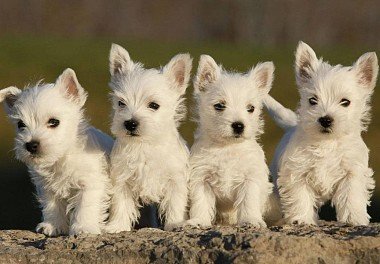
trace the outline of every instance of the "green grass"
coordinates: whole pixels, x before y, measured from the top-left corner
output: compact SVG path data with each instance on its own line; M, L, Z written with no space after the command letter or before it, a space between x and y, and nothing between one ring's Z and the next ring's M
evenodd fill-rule
M109 89L107 84L109 79L108 64L108 55L111 42L115 42L127 48L133 60L142 62L148 67L155 67L166 64L177 52L188 52L195 58L193 72L196 68L199 55L205 53L209 54L214 57L217 62L223 63L225 68L246 71L254 64L260 61L272 60L276 65L275 80L271 94L287 106L294 109L297 105L298 95L294 82L293 63L295 46L286 46L280 49L274 49L241 44L235 45L223 43L176 43L132 40L98 39L85 38L81 39L46 37L12 37L0 38L0 87L6 87L12 85L23 87L28 84L43 79L47 82L53 82L65 68L70 67L76 71L80 82L90 94L86 105L87 115L94 125L109 133L109 122L110 104L108 98ZM370 162L375 171L380 171L380 144L379 140L380 130L380 106L380 91L377 91L373 99L373 120L368 133L364 134L365 141L371 150L371 158ZM315 48L316 52L334 64L350 65L363 53L368 51L359 47L332 47L323 49ZM0 166L22 166L13 160L12 144L14 132L1 109L0 114L1 155L0 160ZM268 159L270 162L275 147L281 136L281 130L265 115L267 122L262 141ZM193 137L194 124L188 121L181 126L181 132L190 145ZM192 87L188 92L188 106L192 102L191 97ZM380 196L379 187L376 194ZM375 174L379 182L379 175Z

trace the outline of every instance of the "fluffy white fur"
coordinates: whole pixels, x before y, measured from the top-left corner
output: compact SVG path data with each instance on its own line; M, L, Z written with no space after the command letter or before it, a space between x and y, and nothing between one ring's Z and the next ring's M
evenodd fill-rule
M263 216L266 210L267 201L272 190L272 185L269 181L269 172L261 146L257 143L256 138L262 133L263 121L261 117L262 101L271 88L273 78L274 66L272 62L266 62L258 65L245 74L235 73L224 71L209 55L201 55L194 83L198 127L195 136L195 142L191 149L190 164L190 218L187 223L191 225L209 226L216 221L228 224L250 224L257 227L266 227ZM245 127L243 133L237 136L232 127L233 122L241 122ZM224 110L217 110L218 104L223 104Z
M86 100L87 94L78 82L77 78L73 70L67 68L57 80L55 84L39 84L29 87L23 91L13 86L0 91L0 102L4 100L4 104L10 119L16 127L16 136L15 143L16 157L27 165L33 182L36 186L37 196L42 208L43 222L38 225L36 230L50 236L84 233L100 234L107 216L107 208L109 204L110 181L108 175L107 155L112 148L113 142L111 138L95 128L88 126L83 114L83 106ZM33 154L26 149L26 144L33 141L39 143L38 150ZM60 124L56 127L52 127L50 119L56 119Z
M110 86L112 90L113 116L111 131L117 137L111 156L111 176L114 188L111 209L110 220L107 226L108 232L118 232L131 230L134 224L138 221L139 215L138 207L144 204L158 204L159 214L165 222L164 229L169 230L181 224L185 220L187 202L188 156L188 150L177 129L179 122L184 116L183 96L188 85L192 63L192 60L188 54L181 54L174 56L167 65L160 69L144 69L142 64L133 62L125 49L113 43L110 53L110 65L111 79ZM132 132L126 129L125 121L135 120L138 124L137 129ZM153 102L160 107L154 110L151 106Z
M300 41L296 53L295 69L297 83L300 95L300 103L297 114L285 108L268 95L265 101L266 106L278 124L285 129L285 134L277 148L271 171L279 190L283 212L287 223L310 224L317 224L318 210L326 201L331 200L336 210L338 221L354 225L368 225L370 217L367 213L367 208L374 185L373 172L368 166L368 150L361 136L362 132L366 130L369 119L369 101L375 87L378 71L378 62L375 52L363 54L351 67L344 67L340 65L333 66L316 57L316 53L306 44ZM327 115L333 119L331 127L324 129L318 119Z

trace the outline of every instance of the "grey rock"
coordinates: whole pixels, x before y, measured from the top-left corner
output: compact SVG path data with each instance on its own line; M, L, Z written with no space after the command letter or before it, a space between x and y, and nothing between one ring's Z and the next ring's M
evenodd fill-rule
M30 231L16 230L6 230L0 231L0 263L76 263L210 263L334 263L380 263L380 223L373 223L368 226L361 226L353 227L333 222L321 222L320 226L291 226L271 227L267 229L256 229L249 226L239 227L217 226L204 229L187 227L170 232L166 232L158 229L146 228L135 231L116 234L65 236L50 238Z

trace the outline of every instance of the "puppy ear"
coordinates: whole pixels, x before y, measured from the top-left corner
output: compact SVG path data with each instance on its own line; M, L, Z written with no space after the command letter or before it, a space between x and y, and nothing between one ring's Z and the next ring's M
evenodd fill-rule
M375 52L369 52L364 54L357 60L353 66L359 86L361 86L371 91L373 90L376 84L379 68L377 56Z
M207 55L201 55L194 83L195 92L202 92L206 90L208 85L214 82L220 77L221 71L220 67L219 67L211 56Z
M129 71L131 70L134 63L133 62L130 57L128 52L124 48L119 45L112 43L109 58L109 62L110 72L111 76L113 76L120 73Z
M296 51L295 68L297 83L300 84L307 82L311 77L313 72L315 72L318 66L319 62L319 61L314 51L310 46L305 43L301 41L299 43Z
M192 66L192 59L189 54L179 54L175 56L174 56L170 61L163 69L163 74L167 77L169 81L176 90L182 95L185 93L190 78L190 74Z
M79 83L77 77L75 73L72 69L68 68L58 77L58 78L55 85L61 92L71 100L72 100L78 104L82 107L84 104L87 98L87 93Z
M3 102L4 100L4 105L7 112L7 113L11 113L10 112L13 107L15 103L18 99L22 91L16 87L10 86L12 87L5 88L1 90L0 91L0 102Z
M248 75L254 82L257 88L265 93L269 93L269 92L271 88L274 77L274 73L275 67L273 63L274 62L266 62L262 63L259 63L256 67L252 68Z

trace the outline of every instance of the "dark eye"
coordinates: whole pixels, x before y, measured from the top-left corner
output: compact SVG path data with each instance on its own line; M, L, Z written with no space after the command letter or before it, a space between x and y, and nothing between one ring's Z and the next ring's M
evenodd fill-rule
M309 98L309 101L310 105L317 105L318 101L316 97L311 97L313 98Z
M122 101L118 101L118 104L120 108L123 108L127 105Z
M154 110L158 110L160 106L160 105L154 102L150 102L148 105L148 107Z
M248 105L247 110L249 113L253 113L255 109L256 108L252 105Z
M351 103L350 100L344 98L344 100L343 98L340 102L340 106L341 105L344 107L348 107L350 104Z
M226 107L224 103L218 103L214 105L214 109L217 111L223 111Z
M59 126L60 122L59 120L52 118L50 119L49 119L48 123L48 127L50 128L54 128L58 126Z
M20 120L21 121L18 121L17 125L19 129L25 128L26 126L24 122Z

